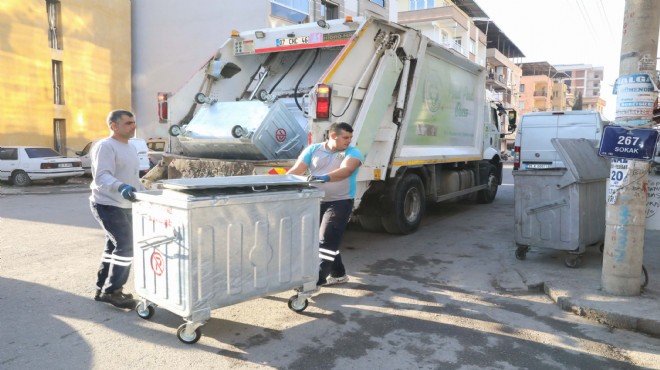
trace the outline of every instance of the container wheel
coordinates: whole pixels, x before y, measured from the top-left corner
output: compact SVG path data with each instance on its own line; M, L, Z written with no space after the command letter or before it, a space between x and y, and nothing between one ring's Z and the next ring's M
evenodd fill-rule
M288 301L288 307L295 312L301 312L305 310L307 308L308 304L308 299L304 299L304 300L298 298L298 295L293 295L295 296L290 297Z
M419 227L426 205L426 201L424 185L420 177L415 174L411 173L406 175L390 189L384 214L382 217L382 224L386 231L393 234L409 234L415 231Z
M526 255L529 249L529 247L527 246L518 246L518 247L515 252L515 255L518 260L524 260L526 259Z
M182 133L182 129L181 126L174 124L176 125L171 125L168 131L171 136L178 136Z
M567 256L564 261L566 266L570 268L578 268L581 262L581 258L578 256Z
M182 342L188 344L193 344L197 342L198 342L202 335L201 330L199 327L195 329L193 333L189 335L186 334L185 331L187 324L184 323L178 327L177 334L177 338Z
M641 287L644 288L648 285L649 280L648 275L648 273L644 265L642 265L642 270L643 280L642 278L643 283L642 283Z
M155 310L153 306L144 304L143 302L138 302L138 303L135 309L136 312L139 317L146 320L150 319L155 314Z

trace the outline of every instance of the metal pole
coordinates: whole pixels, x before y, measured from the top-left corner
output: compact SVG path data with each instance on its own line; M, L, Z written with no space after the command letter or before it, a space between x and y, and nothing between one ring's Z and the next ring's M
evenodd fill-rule
M606 230L601 280L603 288L607 293L624 296L640 295L646 213L647 185L649 166L648 162L629 160L621 164L612 164L612 172L619 166L627 166L627 174L622 183L616 190L616 199L613 203L608 201L606 212ZM656 79L656 61L660 20L660 0L627 0L625 4L619 77L643 73L647 73ZM651 127L652 112L649 114L643 113L636 117L626 116L618 103L615 125L627 125L632 121L637 120L636 128ZM608 192L612 190L612 185L608 179ZM641 93L635 98L642 100Z

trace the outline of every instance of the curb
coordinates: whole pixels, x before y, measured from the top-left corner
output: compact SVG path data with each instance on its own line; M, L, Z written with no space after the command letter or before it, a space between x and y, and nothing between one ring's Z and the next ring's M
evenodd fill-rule
M629 315L607 311L602 309L588 307L579 300L565 294L565 290L557 288L549 283L543 283L543 292L548 296L562 309L588 319L608 326L611 328L615 328L635 331L660 338L660 321L652 319L644 319ZM534 290L538 289L537 285Z

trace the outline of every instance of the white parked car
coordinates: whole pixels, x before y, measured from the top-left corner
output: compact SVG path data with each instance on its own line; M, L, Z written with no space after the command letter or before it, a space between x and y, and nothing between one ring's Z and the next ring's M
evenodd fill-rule
M0 146L0 180L8 181L12 183L16 186L30 186L33 180L40 180L51 179L58 184L63 184L70 178L80 176L84 174L81 164L81 161L77 158L71 158L63 156L51 148L43 147L19 146Z
M144 139L136 138L132 138L128 141L137 149L140 166L139 176L141 177L145 175L151 168L147 154L148 150L146 142ZM90 152L93 145L101 139L96 139L87 144L81 151L77 151L76 154L82 163L82 167L86 175L91 175L91 161Z

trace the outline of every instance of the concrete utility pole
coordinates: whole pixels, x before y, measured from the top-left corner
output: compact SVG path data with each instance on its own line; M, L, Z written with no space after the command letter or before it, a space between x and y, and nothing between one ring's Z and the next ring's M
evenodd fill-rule
M602 272L602 284L605 291L613 295L631 296L640 294L646 214L647 187L649 163L635 160L625 160L612 164L612 174L624 168L627 173L618 187L612 185L612 181L608 179L608 193L615 193L613 201L608 200L606 211L606 230ZM624 81L626 76L648 74L656 81L656 62L660 21L660 0L627 0L625 5L620 65L620 80ZM638 93L630 99L633 103L623 108L618 104L622 93L619 83L617 97L616 125L634 126L636 128L651 128L652 110L630 108L638 102L647 102L639 105L647 104L650 95L648 91ZM636 91L634 88L626 91Z

